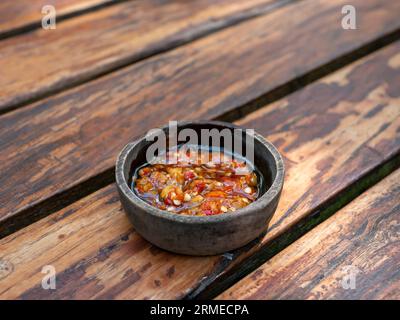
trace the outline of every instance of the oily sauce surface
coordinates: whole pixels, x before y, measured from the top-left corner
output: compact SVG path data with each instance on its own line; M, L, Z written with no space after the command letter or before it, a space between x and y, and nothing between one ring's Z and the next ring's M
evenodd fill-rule
M258 195L258 178L256 172L248 163L231 155L227 155L220 151L205 150L199 149L194 152L189 150L184 151L177 149L168 152L164 161L158 161L154 164L146 164L137 170L132 180L132 187L135 193L144 201L160 209L179 214L192 215L214 215L233 212L248 205L256 200Z

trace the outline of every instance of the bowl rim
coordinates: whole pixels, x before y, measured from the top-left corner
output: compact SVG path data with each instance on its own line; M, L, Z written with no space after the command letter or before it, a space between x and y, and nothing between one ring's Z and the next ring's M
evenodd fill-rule
M206 223L228 221L240 217L252 214L257 207L262 207L266 206L276 198L282 190L283 186L285 170L284 163L281 155L275 146L261 135L254 131L254 138L264 145L273 156L276 166L276 175L269 189L260 197L255 201L243 208L239 209L233 214L222 213L217 215L201 216L181 215L154 207L139 198L129 186L124 176L123 169L129 154L147 135L144 135L125 145L119 154L116 161L115 174L117 187L129 201L148 213L157 217L175 222L186 223ZM194 121L177 121L177 126L204 125L212 125L225 127L233 129L245 129L242 127L231 123L220 121L196 120ZM163 130L169 126L167 125L157 127Z

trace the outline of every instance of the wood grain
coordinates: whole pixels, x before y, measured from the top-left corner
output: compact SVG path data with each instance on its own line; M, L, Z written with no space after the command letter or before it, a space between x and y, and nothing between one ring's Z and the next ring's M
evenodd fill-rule
M143 1L129 1L58 23L56 30L45 30L41 29L3 41L0 50L0 68L5 76L0 77L0 85L2 92L0 96L0 111L14 108L22 104L83 82L115 69L143 58L169 49L221 28L239 21L260 15L288 2L287 0L222 0L172 1L147 0Z
M254 100L276 88L327 63L332 60L357 48L396 27L399 22L397 15L399 2L388 1L385 7L382 1L372 0L355 1L360 17L358 21L361 32L351 32L343 29L337 19L344 1L303 1L298 4L284 7L271 14L241 24L172 51L141 62L97 80L0 117L0 204L0 235L32 222L33 216L45 216L62 202L53 198L71 199L70 189L107 171L111 177L116 156L122 147L136 136L171 119L207 119L214 118ZM290 112L284 115L290 118ZM85 192L81 189L77 193Z
M54 6L57 12L57 18L72 14L118 1L111 0L17 0L19 1L11 0L2 0L0 3L0 37L6 34L9 34L22 29L26 29L30 26L41 26L42 12L42 8L47 5L51 5Z
M379 299L400 299L400 183L400 170L398 170L363 194L333 216L281 252L251 274L219 296L218 299ZM351 283L349 277L352 271L355 276L355 282Z
M276 238L290 235L299 222L312 218L324 204L334 202L339 194L347 194L351 187L393 157L400 157L400 42L341 70L304 89L258 111L237 123L249 128L254 128L276 144L283 155L287 171L281 200L266 235L243 248L220 256L204 257L189 257L171 254L154 247L140 237L133 229L121 208L115 186L111 185L1 240L0 248L2 263L10 267L0 280L0 298L42 299L47 298L81 299L86 298L116 298L120 299L145 298L182 298L212 286L247 258L270 249L271 244ZM54 265L57 271L57 291L41 290L41 267L48 264Z

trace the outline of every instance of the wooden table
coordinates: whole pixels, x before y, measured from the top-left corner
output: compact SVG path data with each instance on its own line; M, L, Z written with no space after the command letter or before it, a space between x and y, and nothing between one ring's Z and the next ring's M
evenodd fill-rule
M344 30L341 23L344 0L205 0L177 1L141 0L121 1L99 0L2 0L0 9L0 299L191 299L195 298L274 299L363 299L400 298L400 61L400 0L352 0L357 16L357 30ZM135 137L170 120L216 119L234 122L248 128L253 128L274 143L284 157L286 168L285 184L280 203L266 235L240 249L217 256L193 257L171 254L153 246L137 234L122 211L114 182L114 163L119 150ZM41 29L42 6L52 4L57 11L56 29ZM43 266L52 265L56 272L56 290L44 290L41 285ZM356 275L354 288L346 277L351 267Z

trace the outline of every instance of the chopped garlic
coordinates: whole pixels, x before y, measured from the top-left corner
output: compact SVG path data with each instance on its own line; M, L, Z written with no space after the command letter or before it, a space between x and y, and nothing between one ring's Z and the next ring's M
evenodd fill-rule
M207 165L206 166L209 168L215 168L216 166L213 162L209 162L205 164Z

